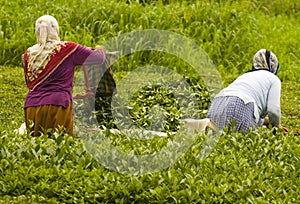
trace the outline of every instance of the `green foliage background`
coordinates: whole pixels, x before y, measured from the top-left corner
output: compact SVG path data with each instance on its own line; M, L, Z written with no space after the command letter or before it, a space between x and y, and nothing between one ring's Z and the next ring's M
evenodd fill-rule
M172 0L116 1L76 0L67 2L59 0L50 1L2 0L0 16L0 95L0 203L130 203L199 203L203 202L214 203L296 203L299 199L300 154L298 137L293 136L299 129L299 103L300 87L298 83L299 75L300 37L300 2L296 0L253 0L226 0L180 1ZM23 121L24 116L22 107L26 93L21 61L21 55L25 49L35 43L34 21L43 14L53 14L59 21L62 39L73 41L92 47L120 34L132 31L153 28L173 31L192 39L204 49L216 65L223 78L225 85L250 68L253 54L260 48L266 48L271 50L279 57L281 68L279 76L282 81L282 123L291 129L287 136L280 132L274 135L268 129L260 129L245 136L235 133L224 134L210 156L201 162L198 158L203 142L202 136L197 136L191 149L172 167L163 171L139 176L123 175L106 169L94 160L84 148L80 140L72 137L66 137L57 132L50 140L46 137L32 138L21 136L14 132ZM133 68L129 57L116 67L117 77ZM179 66L169 58L159 58L161 64L171 62L172 66ZM135 147L133 141L124 141L125 148ZM165 142L157 140L155 146ZM116 138L116 145L120 138Z
M236 1L231 0L223 1L218 0L188 1L163 0L151 1L112 1L85 0L65 2L60 0L49 1L35 1L20 0L16 1L2 1L0 20L1 24L0 31L0 46L1 54L0 63L6 65L21 65L20 55L29 46L35 43L34 22L40 16L46 14L54 15L58 19L61 29L61 39L73 41L89 46L94 46L117 35L131 31L152 28L166 30L170 30L188 37L192 39L204 49L226 78L228 72L236 74L249 69L253 55L259 48L268 48L278 55L283 69L281 74L286 78L296 78L297 71L293 71L299 66L299 41L297 40L299 32L299 2L295 0L284 1L280 0L273 1L269 0L257 1L240 0Z

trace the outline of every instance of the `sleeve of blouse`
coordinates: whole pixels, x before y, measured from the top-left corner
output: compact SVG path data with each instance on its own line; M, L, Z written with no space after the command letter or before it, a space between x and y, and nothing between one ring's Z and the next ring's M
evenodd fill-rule
M97 64L102 64L105 60L105 52L101 49L93 50L89 48L79 45L75 52L74 53L73 57L73 61L75 65L80 65Z
M271 87L269 91L267 105L268 117L269 115L270 123L273 127L274 126L278 127L280 123L281 112L280 103L281 87L281 83L279 79L277 77L271 85Z

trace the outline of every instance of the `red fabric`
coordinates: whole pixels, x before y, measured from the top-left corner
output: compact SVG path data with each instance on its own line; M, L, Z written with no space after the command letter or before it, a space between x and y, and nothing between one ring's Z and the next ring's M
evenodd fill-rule
M60 49L55 49L53 54L51 56L50 54L50 59L46 66L45 67L39 75L38 78L34 79L33 81L29 80L28 75L29 71L28 70L28 50L24 53L23 58L24 65L25 69L25 76L27 85L30 91L34 90L36 86L37 86L49 77L65 59L69 56L77 49L78 46L79 45L73 42L61 42L57 45L60 46Z

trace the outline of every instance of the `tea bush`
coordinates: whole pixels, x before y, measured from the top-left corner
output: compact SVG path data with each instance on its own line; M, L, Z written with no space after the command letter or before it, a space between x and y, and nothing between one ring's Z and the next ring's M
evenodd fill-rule
M31 1L23 0L9 1L3 0L1 4L0 21L0 65L0 95L0 203L205 203L297 203L300 198L299 186L300 164L299 138L293 135L299 132L299 77L299 15L300 5L299 1L267 0L258 1L232 0L223 1L219 0L187 1L171 0L136 0L118 1L74 0L67 3L61 0L47 1ZM191 147L173 165L160 171L140 175L122 174L109 169L97 161L87 149L82 139L64 135L58 131L49 138L45 135L36 138L20 135L15 131L24 120L23 104L27 90L21 66L21 55L25 49L35 43L34 23L37 18L47 13L53 15L58 19L61 29L61 39L77 42L92 47L109 39L127 32L152 28L172 31L187 37L197 43L213 61L221 74L225 85L251 67L251 62L254 52L263 47L270 49L275 52L280 61L281 69L279 76L282 81L282 122L291 131L285 135L280 131L273 135L273 130L260 128L245 135L235 132L225 132L209 155L204 156L202 152L206 139L203 135L196 134ZM194 73L188 64L166 53L150 52L138 52L123 58L116 64L116 81L121 80L126 73L138 67L154 63L174 70L184 77L191 86L196 95L199 108L198 116L203 117L210 102L210 96L200 76ZM178 127L176 120L180 115L180 109L170 90L155 86L142 87L131 99L131 116L136 125L151 127L149 110L157 105L166 104L165 112L169 120L165 128L171 132ZM155 138L148 140L139 140L120 135L108 134L113 146L120 146L123 150L140 154L158 151L165 147L168 142L174 141L175 137Z

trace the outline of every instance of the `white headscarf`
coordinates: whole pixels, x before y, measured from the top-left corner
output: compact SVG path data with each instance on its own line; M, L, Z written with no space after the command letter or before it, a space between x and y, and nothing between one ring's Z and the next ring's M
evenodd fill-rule
M59 35L59 26L57 21L53 16L47 15L43 15L45 16L42 16L36 20L35 28L35 32L37 41L37 44L29 48L29 55L28 66L30 70L35 71L33 70L39 71L39 69L45 67L50 58L49 57L50 53L52 53L56 46L57 42L61 41L60 40Z
M273 52L270 51L265 49L261 49L254 55L253 62L253 69L266 69L275 74L276 75L279 69L279 64L278 60L276 56Z

